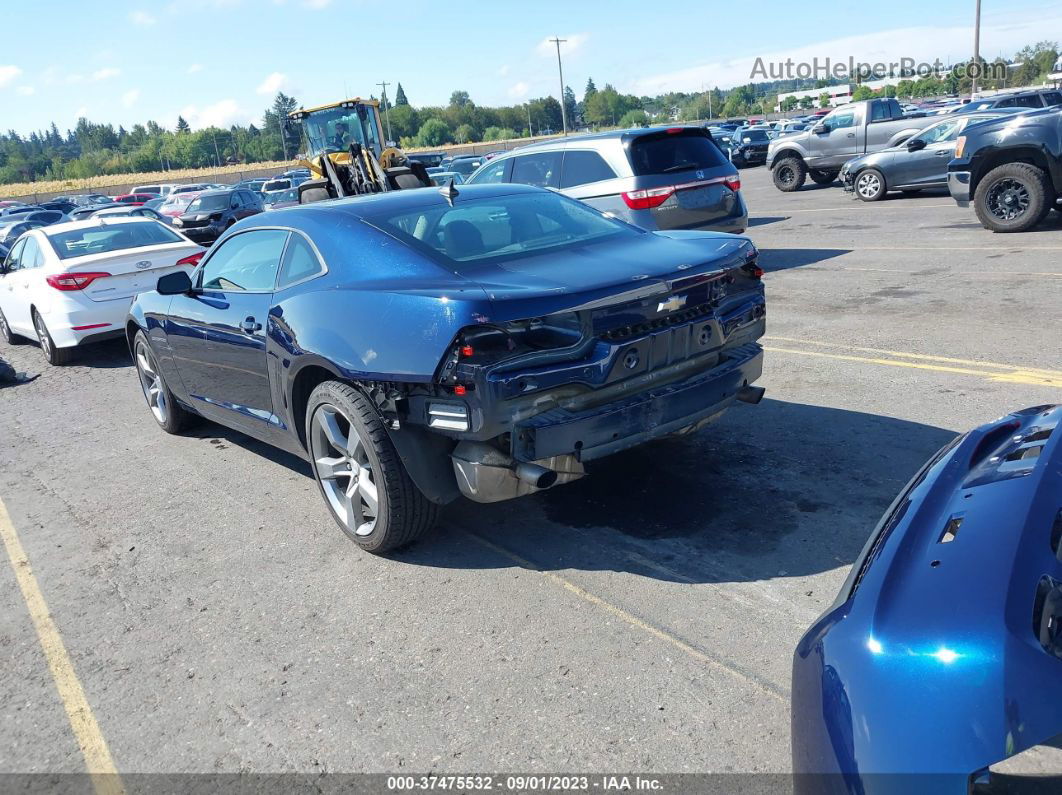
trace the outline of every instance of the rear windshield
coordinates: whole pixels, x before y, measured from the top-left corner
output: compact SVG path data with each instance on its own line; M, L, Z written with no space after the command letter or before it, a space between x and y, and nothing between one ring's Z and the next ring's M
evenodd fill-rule
M158 222L115 223L50 234L48 238L60 259L69 259L77 257L156 245L182 242L182 238Z
M438 205L400 213L372 216L367 221L435 258L440 258L458 272L466 272L485 262L502 262L530 255L556 251L626 236L631 237L641 234L634 228L605 216L581 203L553 193L502 196L472 201L458 199L454 206Z
M632 142L630 149L630 160L635 175L640 176L669 173L697 169L706 169L725 165L727 160L704 131L690 129L679 133L656 133L639 137Z
M262 190L265 192L274 191L287 189L291 187L291 181L287 179L282 179L280 180L275 180L264 183Z
M190 213L228 208L230 202L229 193L199 196L189 204L187 211Z
M768 142L770 138L766 130L741 130L736 132L734 137L738 137L744 142Z

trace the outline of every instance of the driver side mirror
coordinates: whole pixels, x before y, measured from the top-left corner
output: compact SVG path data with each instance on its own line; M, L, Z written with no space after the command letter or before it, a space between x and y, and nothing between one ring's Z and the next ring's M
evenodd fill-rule
M925 148L927 144L926 144L925 140L918 138L913 138L908 140L906 146L909 152L913 152L921 150Z
M817 134L822 134L830 132L830 126L825 123L818 123L813 127L812 131Z
M181 270L166 275L159 278L156 287L157 292L161 295L173 295L186 294L192 290L192 283L187 271Z

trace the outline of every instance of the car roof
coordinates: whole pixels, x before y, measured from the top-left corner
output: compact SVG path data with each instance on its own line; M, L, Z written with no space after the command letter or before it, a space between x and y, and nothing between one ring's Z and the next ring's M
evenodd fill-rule
M57 233L87 228L98 228L106 225L103 221L100 216L97 215L85 220L80 220L61 223L39 228L39 230L49 237ZM121 223L147 223L156 224L160 222L150 218L139 217L133 216L120 216Z
M206 197L217 195L223 195L231 193L236 189L210 189L202 191L198 194L197 198L201 198Z

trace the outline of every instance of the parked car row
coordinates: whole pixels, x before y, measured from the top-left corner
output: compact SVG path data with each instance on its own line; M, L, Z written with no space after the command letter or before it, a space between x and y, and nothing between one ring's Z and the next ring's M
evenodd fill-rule
M876 202L897 191L908 196L926 189L947 188L960 206L973 205L983 227L995 232L1026 232L1041 223L1062 197L1062 122L1062 92L1045 90L998 95L985 102L972 102L945 115L906 116L896 99L878 99L844 105L830 112L810 130L776 139L768 145L767 162L777 188L785 193L801 189L808 177L819 184L830 184L840 177L844 189L863 201Z

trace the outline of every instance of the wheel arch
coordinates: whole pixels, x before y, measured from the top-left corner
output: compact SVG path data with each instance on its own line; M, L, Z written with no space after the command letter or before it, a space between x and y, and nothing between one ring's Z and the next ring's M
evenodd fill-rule
M974 195L980 182L984 176L996 167L1010 163L1025 163L1043 170L1050 181L1051 172L1049 160L1043 150L1033 146L1025 146L1016 148L999 149L989 153L978 159L971 170L970 195Z
M805 162L806 166L806 160L803 154L799 150L792 148L786 148L776 154L772 162L772 169L777 166L778 163L785 159L791 158L795 158Z

